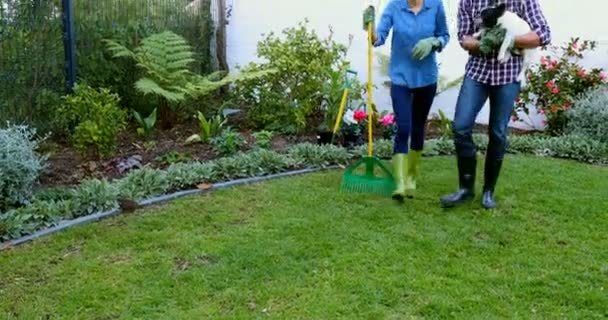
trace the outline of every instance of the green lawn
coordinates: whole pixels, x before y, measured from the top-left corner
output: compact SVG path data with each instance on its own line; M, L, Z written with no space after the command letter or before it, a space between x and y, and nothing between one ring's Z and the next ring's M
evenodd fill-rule
M416 319L421 318L494 319L502 318L547 319L605 319L608 315L608 170L566 161L528 157L509 157L499 187L500 210L483 211L477 202L466 207L447 211L438 207L439 196L454 189L456 178L454 158L424 159L420 197L403 205L369 195L339 194L336 190L341 172L323 173L211 193L64 232L0 254L0 319L323 319Z

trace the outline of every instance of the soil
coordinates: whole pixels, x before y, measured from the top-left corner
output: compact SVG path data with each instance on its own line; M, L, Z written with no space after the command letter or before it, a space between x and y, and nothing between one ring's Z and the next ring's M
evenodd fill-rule
M197 144L184 144L187 138L198 132L199 128L196 122L176 125L173 129L164 131L158 129L152 137L145 139L135 134L137 128L130 128L120 135L118 141L117 153L112 157L105 159L96 159L92 157L83 157L65 141L54 141L46 144L44 152L50 154L49 165L41 179L40 188L77 185L82 180L90 178L107 179L111 180L123 176L127 172L121 172L118 168L118 164L126 159L136 156L141 157L141 165L147 165L156 168L164 168L171 165L158 158L171 153L183 156L188 160L204 161L216 158L216 154L209 145ZM316 142L316 134L312 133L299 136L284 136L278 135L273 138L273 149L279 151L291 145L304 142ZM427 138L436 138L440 136L440 131L435 121L429 121L426 134ZM246 149L253 145L252 131L241 132L247 141ZM474 133L487 133L487 125L475 125ZM510 134L522 135L528 132L519 130L511 130Z

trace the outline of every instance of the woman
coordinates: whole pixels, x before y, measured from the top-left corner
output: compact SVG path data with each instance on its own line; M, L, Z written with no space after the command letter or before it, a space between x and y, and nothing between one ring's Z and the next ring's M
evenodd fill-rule
M440 52L447 44L450 39L444 6L441 0L391 0L385 8L372 39L376 47L384 45L390 31L393 30L390 68L391 92L392 103L398 129L394 146L393 171L396 183L393 198L400 200L412 196L415 189L419 163L423 149L426 121L437 90L438 70L435 52ZM373 22L373 17L365 16L364 22Z

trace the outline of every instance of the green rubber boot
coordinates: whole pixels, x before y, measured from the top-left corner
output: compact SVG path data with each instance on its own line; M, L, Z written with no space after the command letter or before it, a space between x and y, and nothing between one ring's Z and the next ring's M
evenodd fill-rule
M409 150L407 165L407 171L405 180L406 196L413 197L415 192L417 183L416 182L419 170L419 163L422 156L422 151Z
M395 154L393 157L393 173L395 184L395 189L392 195L393 199L401 201L406 197L406 174L408 158L407 154Z

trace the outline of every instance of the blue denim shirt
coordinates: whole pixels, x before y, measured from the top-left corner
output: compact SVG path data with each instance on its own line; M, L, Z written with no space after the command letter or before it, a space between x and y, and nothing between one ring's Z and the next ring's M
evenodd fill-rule
M441 44L440 52L446 46L450 38L444 6L441 0L424 0L423 6L417 15L408 6L407 0L391 0L382 14L377 27L377 40L375 46L384 45L391 29L393 33L392 40L391 60L389 71L390 80L393 84L416 88L427 86L436 83L438 79L438 70L436 53L432 52L429 56L422 60L417 60L412 57L412 51L418 41L430 37L437 37Z

